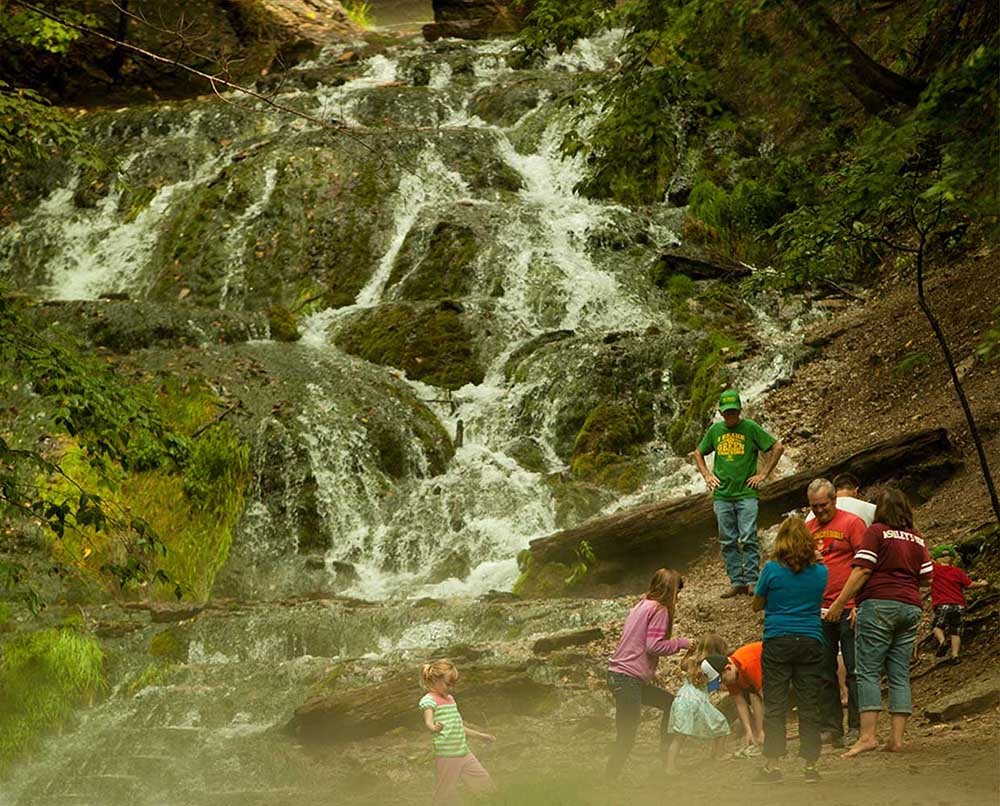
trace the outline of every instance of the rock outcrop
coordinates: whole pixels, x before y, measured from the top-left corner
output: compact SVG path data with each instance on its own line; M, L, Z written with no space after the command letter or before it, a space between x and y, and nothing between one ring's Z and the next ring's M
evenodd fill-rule
M419 690L413 674L408 672L394 676L376 685L317 695L298 708L287 727L290 733L305 741L339 743L375 736L400 727L419 728L421 716L419 709L415 707ZM478 663L463 666L458 693L463 716L469 722L486 721L492 716L511 713L528 714L544 709L554 695L554 688L546 684L534 682L523 665L491 665Z
M94 0L85 0L74 5L93 20L92 27L101 33L152 53L162 55L212 75L239 82L250 82L273 70L282 70L316 55L324 44L361 33L338 0L210 0L193 4L182 0L125 0L117 4ZM160 63L98 37L85 35L72 44L68 53L56 55L25 46L9 45L0 56L0 75L16 75L18 85L33 87L57 102L83 104L189 96L211 93L209 81L171 65Z
M435 22L424 26L423 31L424 37L429 41L447 37L478 40L496 36L516 33L520 28L526 15L530 10L530 4L517 2L517 0L434 0L433 5Z

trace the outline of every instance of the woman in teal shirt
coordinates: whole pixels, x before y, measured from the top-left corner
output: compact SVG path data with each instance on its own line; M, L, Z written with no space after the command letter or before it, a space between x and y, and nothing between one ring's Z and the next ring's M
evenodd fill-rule
M770 561L763 568L755 590L753 609L765 613L762 661L765 734L764 749L765 765L757 777L763 781L780 781L783 775L775 763L785 752L785 733L789 686L794 686L798 712L800 744L799 753L805 762L804 778L810 783L820 780L815 764L820 754L818 696L821 685L824 654L821 615L822 596L827 582L827 568L815 560L814 540L803 520L793 517L785 520L780 527Z

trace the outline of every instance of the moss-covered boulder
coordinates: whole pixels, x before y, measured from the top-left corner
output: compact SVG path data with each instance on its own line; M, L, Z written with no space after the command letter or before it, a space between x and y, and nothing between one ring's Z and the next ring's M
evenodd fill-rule
M456 389L468 383L479 384L485 375L476 355L464 310L458 304L447 302L435 305L390 304L367 310L354 317L336 337L336 342L343 350L373 363L393 366L404 371L410 378L449 389Z
M429 232L416 228L410 231L395 262L388 282L394 299L414 301L427 300L460 299L470 292L474 278L475 263L479 250L477 234L471 226L453 221L438 221Z

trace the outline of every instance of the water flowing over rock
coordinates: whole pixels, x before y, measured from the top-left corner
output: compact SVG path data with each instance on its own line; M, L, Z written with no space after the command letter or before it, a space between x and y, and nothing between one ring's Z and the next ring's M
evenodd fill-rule
M320 765L301 756L280 728L317 692L359 691L398 679L397 716L420 663L442 648L496 668L524 668L543 693L558 685L564 706L587 716L600 709L570 663L555 676L530 650L548 634L591 629L628 611L627 601L507 601L519 573L516 556L532 541L598 514L696 491L700 479L684 455L723 382L741 385L747 405L790 370L796 353L795 318L807 314L762 295L746 300L731 283L664 273L660 253L678 242L678 212L662 204L633 209L578 193L587 166L560 152L570 113L555 101L590 83L615 56L617 37L608 34L526 69L504 41L419 43L382 37L328 44L315 58L258 84L278 100L332 125L281 115L234 95L91 113L85 119L89 138L121 157L115 169L100 171L54 161L18 178L10 224L0 231L0 278L45 299L37 316L111 352L121 372L177 385L202 383L227 405L228 421L250 446L251 479L226 562L205 610L162 624L146 610L95 614L108 649L114 687L72 734L54 738L0 795L0 803L203 804L328 800L335 781L377 787L350 749Z
M209 99L95 114L86 123L95 143L113 146L122 157L116 173L84 171L57 162L38 169L0 240L0 271L7 280L64 303L59 320L78 322L91 342L125 353L148 347L166 372L188 363L231 398L251 401L236 421L253 444L253 488L219 590L277 596L338 592L377 597L401 590L418 595L510 588L518 574L514 558L529 540L575 523L628 494L647 501L692 483L695 473L677 453L702 423L706 384L743 380L750 399L789 369L794 340L761 298L752 309L721 281L697 280L678 293L660 256L678 240L670 209L631 209L578 194L586 166L560 152L567 114L549 101L588 83L612 57L618 40L609 35L552 58L559 69L511 67L509 43L411 45L332 44L270 86L279 101L346 128L332 130L255 105ZM239 380L224 366L228 359L254 369ZM447 439L462 427L463 443L452 455ZM235 353L208 349L250 339Z

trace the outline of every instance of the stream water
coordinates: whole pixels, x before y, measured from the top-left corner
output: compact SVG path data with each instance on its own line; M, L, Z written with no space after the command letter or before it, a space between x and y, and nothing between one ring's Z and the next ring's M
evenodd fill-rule
M367 57L358 43L329 48L313 62L296 68L275 100L354 127L366 145L351 159L380 163L371 210L356 211L355 225L375 246L349 303L312 312L302 322L298 343L253 342L239 349L263 362L292 368L303 380L295 416L288 422L265 416L254 426L255 478L233 548L249 569L239 595L262 600L307 593L318 585L381 605L272 603L212 612L179 628L187 653L160 682L136 687L150 640L162 627L143 621L124 638L106 639L115 687L66 734L48 742L41 755L17 769L0 803L184 804L348 802L327 794L345 767L318 768L278 729L332 665L351 660L348 678L362 685L450 643L494 642L501 657L505 640L620 616L623 602L589 602L576 606L479 604L475 595L510 589L517 576L515 556L531 540L564 526L553 484L570 458L563 424L573 400L587 398L597 366L623 333L635 342L651 329L670 337L672 311L647 272L659 248L677 240L675 210L631 208L585 199L575 191L585 166L558 151L568 119L548 100L556 89L614 61L614 35L581 44L530 72L511 67L509 42L419 44L407 41ZM101 138L120 142L122 183L88 206L79 202L87 178L68 168L32 210L0 235L0 273L57 300L90 299L112 292L153 302L175 299L166 252L178 238L178 221L217 221L196 246L205 283L182 286L197 304L231 311L258 308L271 287L299 283L279 266L263 280L254 257L293 214L289 194L308 195L314 185L296 186L289 166L319 152L317 126L228 100L112 113L93 125ZM357 406L345 401L357 363L335 346L342 335L374 312L415 300L406 290L418 278L436 231L457 221L476 234L458 302L479 323L473 342L483 369L483 381L446 389L408 377L398 369L364 370L403 380L412 398L428 408L451 436L461 427L465 440L438 474L403 402L380 400L401 443L405 477L387 475ZM679 406L669 375L674 356L666 348L650 371L658 379L653 440L640 458L647 481L628 494L606 492L593 510L615 508L697 489L695 470L666 446L665 433ZM734 370L748 403L791 370L795 330L763 302L756 308L756 351ZM324 548L322 570L303 571L293 497L303 472L312 478ZM163 173L140 204L130 196L157 163ZM510 364L534 339L562 333L522 361L513 375ZM442 608L417 608L419 597L448 598ZM184 207L198 194L215 194L202 207ZM321 186L342 181L340 173L311 180ZM285 467L283 483L258 482ZM347 159L336 170L363 172ZM537 458L523 460L526 437ZM352 237L347 231L327 234L335 242Z

